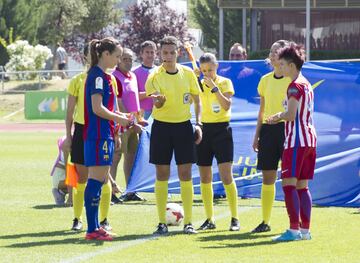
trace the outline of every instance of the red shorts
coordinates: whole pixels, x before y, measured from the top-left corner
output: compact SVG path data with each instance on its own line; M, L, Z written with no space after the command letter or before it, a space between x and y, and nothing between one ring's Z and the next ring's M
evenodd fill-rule
M299 180L309 180L313 179L315 167L316 159L316 147L299 147L295 148L284 149L282 157L282 167L281 178L291 178L295 177Z

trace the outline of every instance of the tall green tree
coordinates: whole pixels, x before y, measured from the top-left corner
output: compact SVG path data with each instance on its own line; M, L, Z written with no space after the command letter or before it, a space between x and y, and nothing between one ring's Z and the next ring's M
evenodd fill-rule
M0 65L4 65L8 60L6 49L1 43L8 43L10 28L12 28L14 39L20 38L26 40L33 45L38 43L53 46L58 42L66 41L76 39L72 43L74 47L78 35L88 38L105 28L110 24L119 22L121 12L113 7L117 0L20 0L0 0L0 37L4 39L0 44Z
M219 48L219 9L217 6L217 1L211 0L190 0L190 16L196 24L198 24L203 32L204 39L203 41L203 45L208 48L215 48L218 52ZM224 59L228 58L229 50L233 43L238 42L242 42L242 9L224 9Z
M12 39L23 38L29 40L29 42L33 42L36 40L37 30L37 26L39 15L37 10L32 9L32 5L35 0L0 0L0 36L4 41L0 46L0 65L4 65L8 59L6 48L3 44L7 43L11 42L10 35L10 31L12 31Z
M43 42L47 44L55 44L56 42L63 41L63 39L72 34L75 27L80 26L83 18L87 16L88 10L86 5L84 1L78 0L68 0L64 1L48 0L37 0L36 3L36 7L40 9L42 15L38 30L38 39Z
M97 32L112 23L118 22L121 14L119 10L114 8L117 1L113 0L82 0L86 6L88 11L86 16L82 17L80 27L79 25L78 31L84 34L89 34Z

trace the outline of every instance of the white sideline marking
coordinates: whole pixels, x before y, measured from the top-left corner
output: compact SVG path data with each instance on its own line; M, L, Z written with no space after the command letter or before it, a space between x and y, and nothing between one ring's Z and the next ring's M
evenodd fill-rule
M159 238L158 236L153 236L149 237L141 238L129 241L125 241L106 248L100 249L96 251L84 254L71 258L59 261L62 263L73 263L87 260L104 254L121 251L121 250L141 244ZM229 216L229 213L224 213L220 215L215 217L215 219L219 220ZM247 207L243 208L239 208L239 212L243 212L254 209L256 207ZM202 223L202 221L198 221L200 222L195 222L194 225L197 225Z
M2 118L5 119L12 117L12 116L17 114L19 112L24 110L24 107L20 109L7 115Z

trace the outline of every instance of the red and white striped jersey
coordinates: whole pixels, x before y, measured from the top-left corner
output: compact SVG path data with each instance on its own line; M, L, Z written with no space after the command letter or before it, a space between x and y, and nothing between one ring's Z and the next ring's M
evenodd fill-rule
M307 79L300 74L297 79L291 82L287 90L287 100L293 97L299 102L295 120L293 121L287 121L285 124L285 140L284 147L285 149L297 147L316 147L316 142L317 138L315 128L313 124L314 100L314 94L311 85L307 80Z

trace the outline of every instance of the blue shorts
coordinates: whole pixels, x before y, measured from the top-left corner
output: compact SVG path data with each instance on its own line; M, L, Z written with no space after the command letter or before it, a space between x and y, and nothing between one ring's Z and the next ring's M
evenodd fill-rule
M85 140L84 143L84 150L85 166L110 166L112 163L114 148L114 140L112 139L102 139L98 140Z

